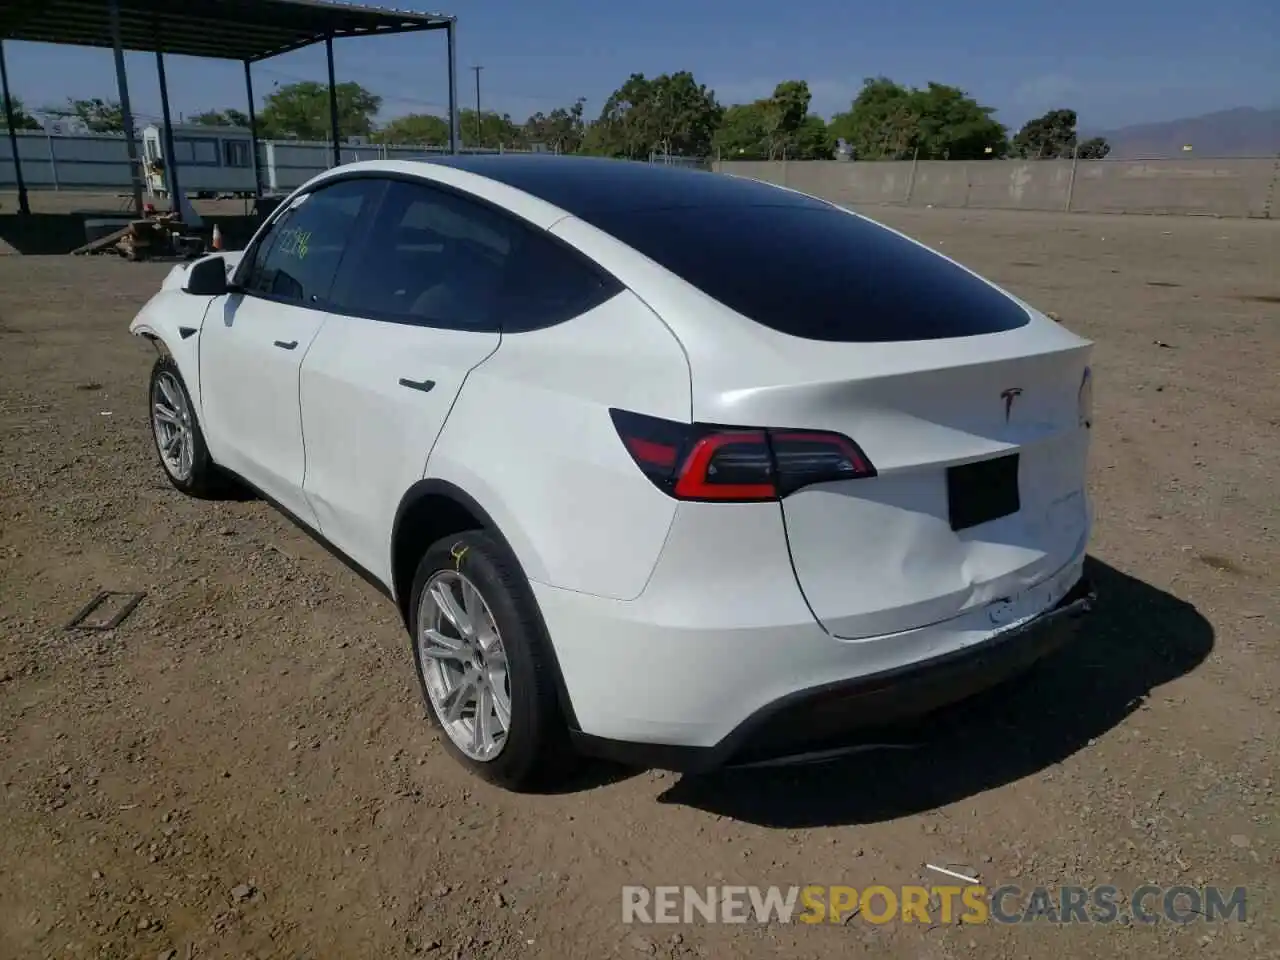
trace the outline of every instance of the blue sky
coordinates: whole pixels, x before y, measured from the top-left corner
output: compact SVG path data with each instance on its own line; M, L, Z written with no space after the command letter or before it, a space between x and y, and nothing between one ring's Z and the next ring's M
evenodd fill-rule
M827 116L848 107L864 76L883 74L914 86L933 80L959 85L997 110L1001 120L1013 126L1054 106L1077 108L1083 126L1094 129L1181 117L1233 106L1280 106L1280 3L1275 0L1072 0L1063 4L1027 0L970 0L964 4L922 0L870 3L865 0L647 0L635 4L606 0L462 0L446 10L459 18L459 85L464 107L475 103L473 64L481 64L481 103L519 118L587 96L590 116L631 71L649 75L688 68L726 104L766 96L779 79L806 79L814 93L814 110ZM355 79L384 97L383 118L414 111L442 112L447 100L444 33L338 42L336 62L339 80ZM111 51L10 43L6 45L12 91L33 108L73 97L116 96ZM169 82L174 112L244 104L242 69L235 63L169 57ZM322 46L254 66L259 98L276 84L326 78ZM131 53L127 58L134 111L146 119L160 112L153 56ZM398 6L437 10L430 4L400 0Z

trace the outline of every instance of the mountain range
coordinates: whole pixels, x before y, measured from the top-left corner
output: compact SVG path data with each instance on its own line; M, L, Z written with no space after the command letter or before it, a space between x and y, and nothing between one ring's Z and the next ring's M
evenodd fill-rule
M1112 147L1109 157L1125 159L1189 156L1212 157L1280 157L1280 109L1262 109L1243 107L1164 122L1133 125L1113 130L1087 134L1105 137ZM1189 153L1183 150L1188 145L1192 148Z

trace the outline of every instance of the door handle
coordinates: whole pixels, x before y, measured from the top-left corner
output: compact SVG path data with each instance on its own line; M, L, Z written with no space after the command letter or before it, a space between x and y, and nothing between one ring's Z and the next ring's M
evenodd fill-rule
M435 382L431 380L416 381L405 378L399 378L399 385L424 392L429 392L435 387Z
M276 340L273 344L277 347L288 350L293 350L298 345L298 341L294 340L285 342L287 341Z

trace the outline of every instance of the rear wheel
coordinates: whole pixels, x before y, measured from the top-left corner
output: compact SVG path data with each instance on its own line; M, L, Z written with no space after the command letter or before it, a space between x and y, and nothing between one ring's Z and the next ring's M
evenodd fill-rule
M429 715L442 730L445 746L460 763L481 777L507 789L521 791L553 787L573 769L574 757L560 712L548 654L549 645L529 585L519 567L500 544L483 532L471 531L438 541L423 556L413 583L410 620L416 669Z

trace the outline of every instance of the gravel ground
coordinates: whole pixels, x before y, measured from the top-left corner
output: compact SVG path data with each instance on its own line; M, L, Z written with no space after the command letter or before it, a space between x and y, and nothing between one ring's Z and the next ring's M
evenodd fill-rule
M204 503L185 499L165 483L146 432L145 383L153 353L125 325L168 268L106 259L0 257L0 958L655 957L976 957L1280 957L1280 845L1275 786L1280 728L1280 495L1280 242L1276 223L879 209L876 215L1001 282L1097 342L1094 571L1103 599L1080 643L1016 684L928 724L918 750L867 754L828 765L691 778L594 766L570 792L541 798L505 795L466 776L424 725L406 641L391 605L261 502ZM987 885L1247 886L1246 923L962 925L951 923L623 926L623 884L937 884L926 862L976 872ZM146 590L144 602L112 633L67 633L62 627L99 589Z

